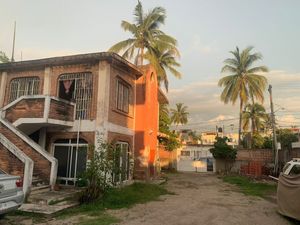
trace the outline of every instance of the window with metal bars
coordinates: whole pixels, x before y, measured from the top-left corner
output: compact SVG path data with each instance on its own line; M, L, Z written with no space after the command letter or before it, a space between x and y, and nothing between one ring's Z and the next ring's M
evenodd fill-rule
M129 85L128 85L124 82L120 80L117 80L117 86L116 91L117 89L116 101L116 105L117 109L123 112L127 113L129 112L130 94L130 90Z
M11 102L22 96L29 95L37 95L39 92L39 78L37 77L23 77L21 78L16 78L11 81L10 85L9 98L9 102Z
M59 97L66 100L70 101L74 101L76 104L76 113L75 118L78 119L89 119L90 117L91 110L92 92L93 88L92 77L92 73L88 72L81 72L83 73L62 74L59 78Z

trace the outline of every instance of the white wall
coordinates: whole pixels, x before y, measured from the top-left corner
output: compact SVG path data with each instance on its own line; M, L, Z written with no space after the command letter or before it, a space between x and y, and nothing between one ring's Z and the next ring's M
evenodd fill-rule
M207 172L207 158L213 159L213 157L209 150L212 146L184 146L180 151L177 158L177 170L179 171L194 172ZM183 155L182 152L189 152L189 155Z

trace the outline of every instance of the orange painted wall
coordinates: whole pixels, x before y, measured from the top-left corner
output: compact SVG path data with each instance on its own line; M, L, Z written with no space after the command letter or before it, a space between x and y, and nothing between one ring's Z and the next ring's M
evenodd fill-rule
M144 75L136 81L136 91L135 132L135 169L134 174L135 178L140 179L147 179L150 177L155 175L155 165L154 165L156 157L158 140L157 141L158 123L159 104L158 101L158 91L157 78L155 70L149 65L141 67Z

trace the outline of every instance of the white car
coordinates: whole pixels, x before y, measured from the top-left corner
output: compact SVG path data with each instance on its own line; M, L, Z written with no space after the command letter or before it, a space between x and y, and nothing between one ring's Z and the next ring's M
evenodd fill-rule
M0 169L0 219L6 213L17 209L21 206L24 200L24 194L22 189L23 183L22 185L22 181L19 176L14 176L6 174L5 172Z
M295 158L291 160L292 161L287 162L283 169L283 173L286 175L294 176L296 175L300 175L300 158Z

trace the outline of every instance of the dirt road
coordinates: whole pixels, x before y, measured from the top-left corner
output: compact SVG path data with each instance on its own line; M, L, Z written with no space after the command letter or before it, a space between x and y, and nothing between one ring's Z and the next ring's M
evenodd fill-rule
M238 191L237 187L225 183L212 174L178 173L180 174L170 174L166 187L177 195L172 195L162 196L161 201L149 202L151 203L137 205L129 209L115 210L111 210L109 213L121 219L121 225L290 225L290 222L276 213L276 204L266 200L256 197L246 196Z

